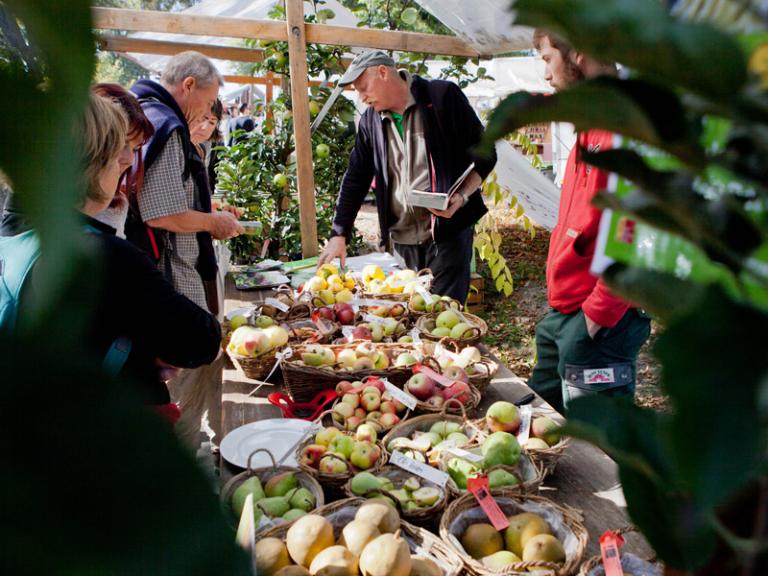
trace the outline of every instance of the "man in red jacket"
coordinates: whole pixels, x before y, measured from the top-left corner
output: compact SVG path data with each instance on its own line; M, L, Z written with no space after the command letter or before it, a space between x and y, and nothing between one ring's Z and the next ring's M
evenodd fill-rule
M612 147L613 135L605 131L592 130L580 134L570 154L563 180L558 222L551 235L547 264L548 300L551 308L536 328L537 363L528 385L556 409L562 413L570 400L580 396L596 393L613 396L633 396L635 389L636 358L639 350L650 334L650 321L644 313L612 294L603 281L589 271L596 244L601 212L590 204L595 194L607 187L608 174L579 160L580 149L598 152ZM555 90L562 90L585 78L616 74L615 65L601 63L575 50L560 38L546 31L536 30L534 43L546 64L545 78Z

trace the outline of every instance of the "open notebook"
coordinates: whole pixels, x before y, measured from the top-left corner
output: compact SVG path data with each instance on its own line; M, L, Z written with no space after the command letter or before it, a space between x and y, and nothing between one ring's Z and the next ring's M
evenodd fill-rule
M474 169L474 163L471 163L462 175L456 180L447 193L441 193L429 191L412 190L408 195L407 201L410 206L444 210L448 207L449 200L452 195L461 189L468 176Z

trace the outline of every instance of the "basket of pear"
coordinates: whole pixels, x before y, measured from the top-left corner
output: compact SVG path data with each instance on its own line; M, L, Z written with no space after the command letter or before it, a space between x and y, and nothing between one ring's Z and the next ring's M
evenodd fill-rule
M342 381L337 385L336 390L338 398L332 409L332 416L334 425L343 430L357 432L363 425L372 426L374 433L372 438L376 441L376 435L388 430L407 418L410 413L406 406L397 400L386 390L384 381L376 376L370 376L361 381Z
M457 349L453 342L445 339L435 345L431 353L437 364L441 373L456 380L463 380L465 375L468 382L476 388L483 394L499 369L499 364L487 356L483 356L478 348L474 346L468 346L462 349Z
M447 503L448 495L446 490L437 484L416 476L396 466L385 466L375 474L365 471L358 473L348 481L344 488L346 496L370 498L383 496L390 499L398 508L402 518L420 525L435 519L436 515L444 509Z
M466 494L469 479L487 474L490 488L508 487L528 492L537 490L545 477L541 465L522 450L515 436L506 432L495 432L489 436L476 435L476 440L461 448L451 446L438 452L438 467L449 475L448 487L455 494Z
M538 408L533 408L533 415L527 440L522 447L531 455L533 459L541 463L547 473L553 472L560 457L569 445L569 438L560 433L561 425L552 418L562 418L549 410ZM517 436L520 434L522 420L519 409L512 403L498 400L487 409L485 418L474 421L475 426L486 435L501 431L508 432Z
M450 447L462 447L471 443L475 439L479 432L472 422L467 419L463 406L456 400L449 400L440 413L417 416L397 425L382 439L382 443L389 453L400 452L404 455L422 463L426 463L438 468L440 451ZM461 412L461 416L450 415L447 410L452 403L456 405Z
M334 426L328 426L318 431L314 438L309 438L298 446L296 450L299 467L319 480L322 485L334 489L340 489L353 475L362 470L375 471L382 467L386 461L386 453L377 441L375 431L370 427L362 427L355 433L342 431ZM326 411L318 418L318 422L332 412Z
M386 276L380 266L370 263L363 268L360 279L363 297L406 302L416 290L416 285L428 290L431 284L432 274L430 269L424 269L417 272L409 269L394 271Z
M509 489L502 488L489 491L507 519L508 527L499 531L491 524L473 494L467 494L452 502L444 513L440 523L440 537L461 557L470 573L478 575L524 575L534 572L543 576L566 576L574 574L578 568L587 545L587 531L581 521L580 515L574 510L557 504L545 498L533 495L524 495Z
M276 523L293 520L310 512L316 508L324 505L324 494L321 486L312 475L293 467L277 465L271 451L260 447L249 455L246 471L231 478L222 489L220 496L222 508L235 525L242 514L248 495L252 497L253 504L254 522L258 530L270 527ZM252 459L258 452L266 452L272 462L272 466L256 468L252 468Z
M226 349L228 355L232 361L244 374L248 379L261 380L267 377L274 368L276 360L276 352L287 344L289 337L288 331L280 326L271 325L263 329L248 325L241 325L233 332Z
M438 313L425 314L416 320L416 327L422 337L428 340L450 342L458 349L462 349L467 346L475 346L488 331L488 327L485 321L476 315L453 309L449 309Z
M414 344L394 343L374 343L370 341L355 341L344 344L321 345L317 344L301 345L293 347L293 357L282 364L284 383L289 394L297 401L310 401L320 390L333 389L343 380L363 380L368 376L374 375L387 378L393 384L402 385L410 375L410 366L421 358L420 350Z
M418 290L410 295L408 301L408 310L412 316L419 317L426 314L437 313L450 309L462 311L463 307L459 301L452 298Z
M258 575L287 576L304 575L327 576L331 575L396 576L458 576L462 571L462 563L456 553L434 535L401 519L396 508L385 500L367 500L359 498L348 498L330 504L289 524L279 525L261 534L254 550L255 568Z

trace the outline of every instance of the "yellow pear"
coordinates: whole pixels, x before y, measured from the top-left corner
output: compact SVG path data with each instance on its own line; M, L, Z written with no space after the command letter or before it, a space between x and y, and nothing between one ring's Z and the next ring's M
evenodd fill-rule
M393 507L381 501L368 501L360 507L355 516L355 520L368 521L375 525L380 533L394 533L399 529L400 523L400 518L397 510Z
M539 534L547 534L551 533L549 526L543 518L536 514L527 512L508 517L509 526L504 533L505 548L509 551L521 557L525 545L530 538Z
M502 537L499 533L492 525L485 523L477 523L469 526L461 537L461 543L467 553L474 559L480 559L502 550L504 546Z
M399 537L399 531L394 534L383 534L369 543L362 552L359 564L360 572L365 576L409 576L411 571L411 563L410 550L406 541Z
M280 569L279 571L274 574L274 576L310 576L309 570L301 566L295 565L291 565Z
M284 543L279 538L262 538L255 543L254 555L257 573L267 576L273 576L277 571L291 564L287 548Z
M308 568L315 557L323 550L335 544L334 534L332 525L323 517L315 514L310 514L300 518L293 523L287 532L286 541L288 551L291 559L298 564Z
M500 570L509 565L514 563L521 562L521 559L513 553L506 550L502 550L481 559L482 565L490 570Z
M382 534L375 524L368 520L354 520L346 525L343 529L339 540L339 544L346 547L355 555L359 556L366 545L372 540Z
M443 576L443 570L432 560L423 556L411 555L411 571L409 576Z
M310 566L310 574L313 576L358 576L358 558L353 553L343 546L337 545L325 549L318 554L313 560Z
M565 550L559 540L551 534L540 534L531 538L526 544L524 548L522 557L523 561L536 561L565 562L566 558Z

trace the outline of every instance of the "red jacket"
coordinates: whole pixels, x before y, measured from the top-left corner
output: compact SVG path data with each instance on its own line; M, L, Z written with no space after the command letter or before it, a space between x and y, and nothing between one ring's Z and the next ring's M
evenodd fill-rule
M580 147L593 152L611 149L613 134L603 131L592 130L578 135L577 141L570 153L563 182L559 211L558 222L551 235L547 264L548 301L551 307L565 315L581 308L588 317L602 326L614 327L629 308L629 304L613 295L602 281L589 271L595 248L601 214L600 210L593 207L591 202L596 193L607 188L608 174L577 160Z

